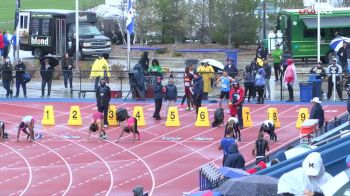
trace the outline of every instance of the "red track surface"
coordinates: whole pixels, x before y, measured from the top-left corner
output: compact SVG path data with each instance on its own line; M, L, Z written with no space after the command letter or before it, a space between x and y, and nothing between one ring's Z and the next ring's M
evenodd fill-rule
M143 104L147 126L140 128L142 141L133 142L131 135L123 137L120 143L115 143L115 140L120 133L120 127L111 127L107 128L109 141L98 141L96 134L88 143L87 139L88 129L92 113L96 111L94 103L51 103L45 105L53 105L55 110L56 125L51 127L43 127L39 124L43 114L44 103L17 103L0 103L0 114L6 123L6 129L10 134L11 139L0 143L0 158L0 184L2 188L2 195L63 195L131 195L133 187L140 185L153 195L180 195L184 192L192 192L198 190L198 168L211 161L220 167L222 160L222 152L217 150L218 144L223 134L223 128L198 128L194 126L195 111L187 112L180 108L180 115L181 127L174 128L164 127L164 121L156 121L151 118L153 111L153 104ZM280 122L282 127L276 130L279 142L269 144L270 148L274 151L300 136L295 126L298 108L306 106L294 105L245 105L250 107L254 127L248 128L241 131L243 141L239 143L239 148L248 163L254 161L251 151L261 123L266 117L267 108L272 107L278 108ZM37 119L35 131L43 131L44 139L32 143L25 141L23 137L19 143L15 142L15 136L21 117L27 115L32 115ZM71 105L80 105L84 125L75 127L67 126L68 114ZM342 106L328 106L324 107L328 120L345 112L346 108ZM172 137L180 136L182 141L162 141L163 136ZM67 133L82 137L77 140L72 139L67 140L62 137ZM198 136L215 138L213 141L193 141ZM127 108L132 112L133 104L117 104L117 107L121 106ZM217 105L207 105L211 116Z

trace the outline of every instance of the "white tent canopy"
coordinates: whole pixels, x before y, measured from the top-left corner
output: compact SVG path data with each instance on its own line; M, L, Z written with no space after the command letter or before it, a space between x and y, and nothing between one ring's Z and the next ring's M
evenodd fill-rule
M123 16L123 14L124 14L122 10L113 6L105 5L106 4L101 4L96 7L88 9L87 11L90 11L95 12L98 17L106 18L113 17Z

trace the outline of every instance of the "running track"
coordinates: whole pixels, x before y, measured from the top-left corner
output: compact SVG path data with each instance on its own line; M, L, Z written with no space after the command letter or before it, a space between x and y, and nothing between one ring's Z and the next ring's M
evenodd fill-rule
M116 107L126 107L131 114L134 105L143 105L147 126L140 128L142 141L133 142L131 135L124 136L119 143L114 143L120 132L120 127L111 127L107 128L109 140L100 142L94 134L91 140L87 141L88 128L91 121L91 116L96 109L94 102L88 103L78 103L57 102L49 103L27 102L1 102L0 107L1 120L6 121L6 129L11 138L0 143L0 177L0 186L4 187L1 191L3 195L124 195L131 195L134 187L141 184L152 195L180 195L184 192L192 192L198 190L198 168L207 163L211 162L221 167L222 152L217 150L219 142L223 134L223 128L198 128L194 126L195 111L184 111L183 108L179 108L181 127L164 127L165 120L159 121L153 120L153 103L116 103ZM248 163L253 163L254 157L250 154L261 123L266 117L268 107L277 107L282 128L277 129L278 142L269 144L272 151L274 151L299 137L299 133L295 126L295 122L299 107L310 107L310 105L285 104L275 105L247 105L250 109L254 126L241 131L243 140L239 144L239 148ZM15 136L21 117L26 115L32 115L37 119L35 131L40 131L44 133L44 139L32 143L27 142L23 136L19 143L15 142ZM83 126L67 126L68 114L71 105L79 105L83 119ZM44 127L39 124L42 117L44 105L54 105L56 125ZM327 121L346 112L346 107L339 105L324 105ZM172 137L181 137L182 141L162 141L163 136ZM210 120L218 104L208 104ZM195 141L194 138L199 136L213 138L213 141ZM79 139L63 139L66 133L82 137Z

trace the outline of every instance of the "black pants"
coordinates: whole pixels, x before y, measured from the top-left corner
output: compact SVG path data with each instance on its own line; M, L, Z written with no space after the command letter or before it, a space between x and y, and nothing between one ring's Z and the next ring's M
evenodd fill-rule
M280 63L274 63L274 67L275 79L277 82L279 79L279 77L278 77L281 71L281 68Z
M201 107L201 103L202 101L203 95L198 95L200 96L196 96L194 102L196 106L196 114L198 114L199 107Z
M52 80L42 80L41 90L42 92L42 96L44 96L45 92L45 87L47 83L48 86L48 96L50 96L51 88Z
M99 112L103 113L104 117L104 125L108 125L108 121L107 116L108 118L108 113L109 105L102 105L104 106L98 105L98 112Z
M19 96L20 86L22 86L24 96L26 96L27 93L26 88L26 82L21 78L17 79L16 80L16 96Z
M255 89L254 82L246 82L244 83L245 89L245 97L246 97L248 98L248 102L250 102L250 99L252 96L254 100L254 93ZM248 94L248 97L247 96Z
M338 76L336 76L336 90L338 94L339 99L342 99L342 93L340 81L340 77ZM328 91L327 95L328 99L330 99L332 95L333 91L333 85L332 78L331 76L328 80Z
M183 105L187 97L186 93L182 98L181 105Z
M289 100L294 100L293 89L292 84L288 83L287 84L289 95Z
M267 163L267 158L265 156L263 157L256 158L256 164L257 166L259 162L260 163L262 161L266 163Z
M162 105L162 99L157 99L153 100L155 101L155 110L153 116L155 118L161 118L160 115L160 113Z
M265 86L263 85L261 86L256 86L258 94L258 103L259 103L263 104L264 102L264 90Z
M69 85L71 89L72 87L72 70L63 70L64 81L64 85L66 89L68 85L68 81L69 81Z
M3 50L3 58L7 58L8 56L9 50L9 46L5 46Z

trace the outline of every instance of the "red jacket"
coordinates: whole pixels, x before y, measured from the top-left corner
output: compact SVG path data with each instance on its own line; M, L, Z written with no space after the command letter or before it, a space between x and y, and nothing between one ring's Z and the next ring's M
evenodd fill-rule
M245 96L244 89L241 87L240 87L237 89L236 90L233 86L233 89L232 87L229 93L230 110L231 117L232 116L238 115L237 114L237 108L242 102L243 104L244 98L244 94ZM239 96L236 103L233 105L232 103L232 99L234 94L238 94Z
M3 34L0 34L0 49L3 49L4 47L4 39Z

